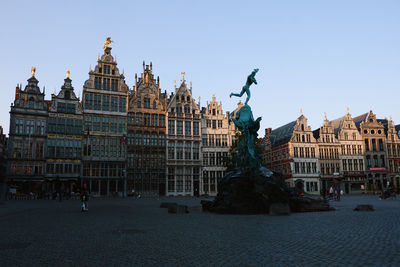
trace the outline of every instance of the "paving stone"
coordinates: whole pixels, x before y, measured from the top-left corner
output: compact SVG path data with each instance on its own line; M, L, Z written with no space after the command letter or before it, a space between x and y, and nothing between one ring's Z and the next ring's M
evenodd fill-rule
M159 207L162 202L169 202L172 198L148 199L97 199L89 201L89 213L80 213L80 200L68 200L61 203L49 200L20 200L12 201L0 206L0 252L1 266L254 266L398 266L400 255L400 199L379 200L378 196L343 196L340 202L333 201L329 204L337 209L331 212L293 213L289 216L247 215L223 215L204 212L192 212L182 216L171 215ZM172 199L176 204L191 207L200 206L200 199L196 198L181 197ZM374 206L375 212L354 212L352 208L361 203Z

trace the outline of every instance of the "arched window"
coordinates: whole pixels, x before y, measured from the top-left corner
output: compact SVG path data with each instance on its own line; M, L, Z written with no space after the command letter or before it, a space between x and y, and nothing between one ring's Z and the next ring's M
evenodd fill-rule
M156 106L156 101L154 99L153 103L153 107L155 110Z
M190 102L190 96L187 96L187 102Z
M301 124L301 130L304 131L304 126L305 125Z

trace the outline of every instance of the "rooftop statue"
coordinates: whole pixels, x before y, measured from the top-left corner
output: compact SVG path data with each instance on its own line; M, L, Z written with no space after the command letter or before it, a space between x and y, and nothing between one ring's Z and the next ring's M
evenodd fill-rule
M256 84L257 84L255 77L256 73L260 70L257 68L253 70L253 71L247 78L246 84L242 87L242 91L239 94L233 93L230 94L230 97L235 96L241 97L246 91L247 97L245 103L246 106L249 100L251 95L250 92L250 87L253 83Z
M107 47L108 48L110 46L107 46L113 42L111 39L111 37L106 37L106 42L105 40L103 48L105 51Z

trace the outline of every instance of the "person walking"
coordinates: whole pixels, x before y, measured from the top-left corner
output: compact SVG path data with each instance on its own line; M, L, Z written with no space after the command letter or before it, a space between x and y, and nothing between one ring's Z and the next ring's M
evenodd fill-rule
M81 196L82 206L81 210L82 212L84 211L88 211L88 206L89 192L88 192L86 184L85 185L84 183L83 188L81 191Z
M340 201L341 191L340 187L338 187L336 191L337 197L337 201Z

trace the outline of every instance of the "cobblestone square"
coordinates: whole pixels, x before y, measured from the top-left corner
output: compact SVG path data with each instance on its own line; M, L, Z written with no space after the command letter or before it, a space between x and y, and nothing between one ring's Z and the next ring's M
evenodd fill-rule
M160 202L178 202L192 207L199 206L201 198L119 199L92 199L89 204L89 212L81 213L79 200L67 200L60 203L52 200L16 200L0 205L0 229L1 233L0 250L1 266L400 266L400 199L379 200L378 196L344 196L340 202L330 202L338 210L330 212L302 213L279 217L264 215L222 215L207 213L195 210L187 214L168 214L166 209L159 208ZM376 209L372 212L357 212L352 209L358 204L372 204Z

